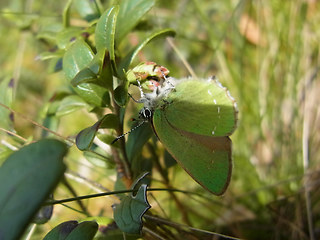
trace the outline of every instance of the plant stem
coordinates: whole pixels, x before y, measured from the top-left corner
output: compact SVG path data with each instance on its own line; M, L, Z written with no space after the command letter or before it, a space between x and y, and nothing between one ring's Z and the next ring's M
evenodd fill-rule
M130 165L126 152L125 144L125 140L126 139L123 138L119 139L121 154L122 152L122 158L119 156L118 151L114 148L112 148L112 152L114 159L115 162L117 166L117 172L122 175L123 175L125 183L128 188L131 186L132 181L132 177ZM123 119L120 115L120 107L116 104L114 100L113 101L113 105L115 114L119 117L120 120L119 125L117 129L117 133L119 136L123 134ZM112 95L112 99L114 99L113 96L113 92Z

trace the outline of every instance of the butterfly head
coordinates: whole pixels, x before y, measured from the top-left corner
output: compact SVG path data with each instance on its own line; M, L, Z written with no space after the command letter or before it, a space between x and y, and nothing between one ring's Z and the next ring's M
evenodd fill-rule
M150 121L152 118L153 114L153 110L150 109L146 107L143 107L139 112L139 119L145 121Z

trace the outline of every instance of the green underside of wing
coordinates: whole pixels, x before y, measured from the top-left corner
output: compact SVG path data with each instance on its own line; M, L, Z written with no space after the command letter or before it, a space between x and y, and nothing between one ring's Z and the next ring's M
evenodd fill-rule
M168 95L163 109L166 113L166 116L169 122L175 127L185 131L208 136L230 136L236 127L237 115L237 111L235 105L235 101L227 94L227 90L220 85L219 86L215 80L207 81L208 80L196 81L191 79L189 80L185 80L177 83L175 90Z
M232 169L231 156L231 140L227 137L213 137L203 136L182 131L175 128L171 125L168 122L163 111L159 109L154 112L153 124L156 132L160 140L171 154L184 169L188 172L191 177L206 189L216 195L220 195L224 193L229 183Z

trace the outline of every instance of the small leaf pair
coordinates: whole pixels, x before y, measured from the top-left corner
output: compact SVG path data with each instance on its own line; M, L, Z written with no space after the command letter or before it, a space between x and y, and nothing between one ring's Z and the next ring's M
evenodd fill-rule
M120 204L114 206L114 219L116 223L120 230L126 233L133 234L140 234L142 227L142 217L149 208L151 207L148 202L146 194L147 188L147 184L141 184L138 189L138 185L148 173L145 173L140 176L132 186L131 190L135 190L130 195L123 198Z

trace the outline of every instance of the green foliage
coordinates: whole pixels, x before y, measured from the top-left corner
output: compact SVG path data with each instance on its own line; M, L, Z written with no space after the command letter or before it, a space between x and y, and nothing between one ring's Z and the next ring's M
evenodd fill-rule
M117 116L113 114L109 114L105 115L98 121L92 126L82 130L77 136L76 139L76 144L79 150L87 150L90 148L99 128L110 128L115 129L117 126L119 121Z
M2 239L17 239L25 229L43 202L49 194L57 185L65 170L65 166L62 160L67 151L65 144L57 140L49 139L44 139L24 147L10 155L6 161L2 165L0 169L0 193L1 191L0 202L1 206L0 213L0 231Z
M142 227L142 217L149 208L151 207L147 199L146 191L147 191L147 184L141 184L139 188L138 185L147 174L142 174L133 185L131 189L134 191L137 187L138 188L137 192L125 197L121 199L121 204L114 206L114 219L119 229L126 233L133 234L140 234Z
M115 51L114 45L115 37L116 23L119 10L119 6L116 6L112 7L103 14L99 20L96 27L95 34L95 39L97 52L105 49L109 51L110 60L114 62L115 62L115 54L114 49Z
M44 238L44 240L54 240L58 239L65 240L72 231L76 228L78 224L77 221L66 221L68 222L64 222L53 228Z
M54 228L45 236L44 240L58 240L56 239L63 240L92 240L94 237L98 229L98 225L96 222L92 221L85 221L78 224L76 221L68 221L60 224Z
M214 231L243 239L318 239L319 194L317 180L319 176L319 73L319 3L315 1L168 1L132 0L110 1L89 0L73 1L28 1L15 0L1 2L0 29L1 57L0 90L0 179L0 198L14 210L19 208L19 214L0 214L0 240L3 229L16 239L27 233L31 239L42 239L51 230L62 239L74 231L74 227L81 226L75 234L75 239L182 239L213 239ZM206 128L212 113L204 111L196 104L172 105L173 110L158 110L156 120L157 133L163 144L159 142L150 124L145 123L113 144L113 140L138 125L128 119L139 117L138 112L142 105L134 103L128 94L139 100L136 78L141 80L142 88L147 92L151 81L163 77L156 74L153 65L146 66L149 61L165 66L173 77L180 78L191 75L200 79L216 75L223 86L227 86L239 107L239 121L237 131L232 135L232 175L229 187L222 197L216 197L203 189L184 172L164 147L179 160L188 159L186 168L196 180L206 176L207 168L193 160L201 155L219 154L217 143L225 143L228 147L222 148L226 158L230 160L231 144L223 127L219 141L198 137L198 132ZM124 197L123 192L112 192L130 188L137 177L145 171L152 173L141 190L153 207L141 217L122 206L140 205L134 198L138 189ZM68 169L63 179L62 156L58 157L60 143L40 139L48 136L57 138L71 145L66 161ZM41 217L41 207L45 200L52 204L55 199L65 199L75 197L72 201L54 206L53 217ZM224 179L214 192L219 193L227 181L218 174L230 179L231 161L224 161L227 172L216 170L210 179ZM12 185L22 189L18 199L3 200ZM43 150L43 158L35 157L26 167L23 162L40 152L25 149L37 145ZM141 235L124 234L127 228L120 224L122 220L140 231ZM189 92L177 99L194 99L194 103L205 94L194 94ZM118 202L122 213L127 217L113 215L111 206ZM113 197L93 198L96 192L110 193ZM225 122L232 130L235 120L227 117ZM1 170L12 162L12 174ZM19 163L11 160L22 153ZM32 222L37 222L35 233L30 226ZM173 43L163 38L175 36ZM108 218L106 222L98 221L99 218ZM79 199L81 195L91 200ZM185 130L195 131L186 135ZM53 153L45 151L57 148ZM146 201L142 200L143 211ZM113 220L118 219L119 227ZM8 231L14 227L16 232Z

